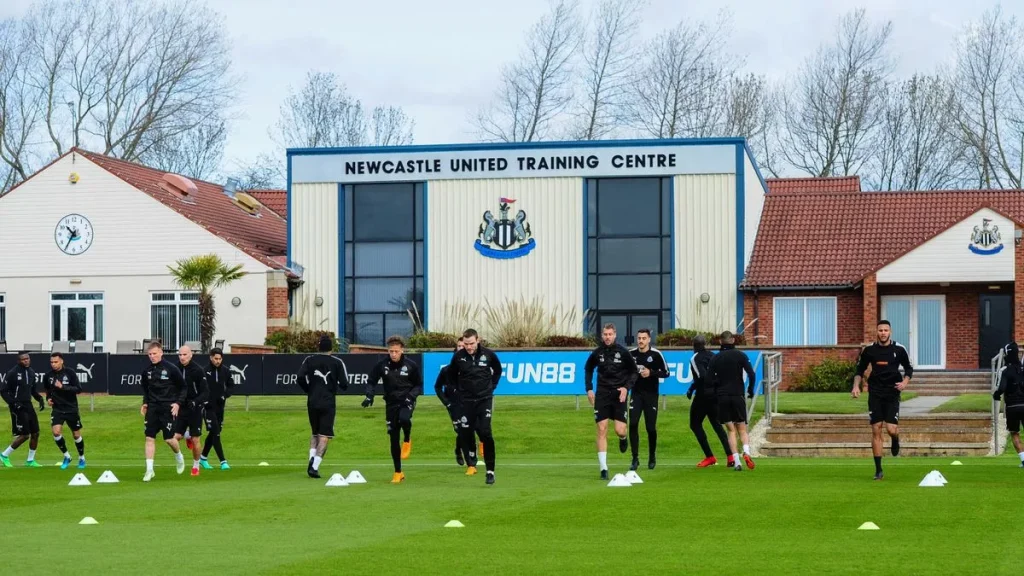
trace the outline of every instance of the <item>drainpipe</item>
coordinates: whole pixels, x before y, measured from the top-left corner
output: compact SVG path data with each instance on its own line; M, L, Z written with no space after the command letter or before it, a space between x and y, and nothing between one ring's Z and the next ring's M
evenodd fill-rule
M754 299L754 318L755 328L754 339L751 341L755 344L759 335L760 328L759 317L759 304L758 291L756 286L753 291Z

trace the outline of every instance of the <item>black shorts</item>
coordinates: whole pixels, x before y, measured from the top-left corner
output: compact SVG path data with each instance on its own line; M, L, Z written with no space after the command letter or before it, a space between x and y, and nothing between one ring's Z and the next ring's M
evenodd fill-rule
M312 435L333 438L334 434L334 426L336 406L324 407L318 407L308 406L307 408L310 426Z
M717 399L717 413L719 422L723 423L747 423L746 403L742 396L719 396Z
M183 437L187 430L191 437L198 438L202 436L203 415L203 411L200 406L195 408L180 408L178 416L175 421L174 433Z
M388 434L394 429L398 429L402 421L411 421L415 405L415 401L410 404L405 402L393 403L386 403L385 411L386 421L386 430Z
M883 421L890 424L898 424L899 416L900 397L897 395L877 395L869 393L868 403L870 424L875 424Z
M1018 433L1020 430L1022 422L1024 422L1024 407L1008 407L1006 410L1006 415L1007 431L1013 433Z
M492 417L493 397L476 400L463 400L463 410L467 421L468 427L475 433L482 437L491 434Z
M79 412L76 410L65 410L55 409L51 411L50 422L51 426L66 425L73 431L77 431L83 428Z
M595 394L594 412L595 418L595 422L599 422L610 419L623 423L627 422L627 411L626 402L619 400L620 392L616 389L599 388Z
M17 410L10 408L11 419L12 423L12 434L16 436L31 435L38 434L40 430L39 425L38 416L33 406L29 404L21 407Z
M155 439L158 432L162 432L164 440L169 440L174 437L175 419L172 415L170 405L154 404L149 404L147 410L144 423L146 437Z

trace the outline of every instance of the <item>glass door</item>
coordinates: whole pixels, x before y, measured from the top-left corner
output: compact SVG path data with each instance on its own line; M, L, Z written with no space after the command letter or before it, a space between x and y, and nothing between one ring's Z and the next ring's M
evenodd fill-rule
M77 341L92 341L97 352L102 351L103 343L103 293L63 293L61 294L51 294L51 347L53 342L62 341L72 342Z
M651 331L652 346L656 347L656 339L661 330L661 312L619 311L616 312L602 312L598 317L598 322L595 328L595 338L600 342L602 327L609 323L616 325L616 341L626 347L636 347L636 331L645 328Z
M915 368L932 369L945 369L945 299L941 294L932 296L887 296L882 299L882 317L891 323L893 340L905 347Z

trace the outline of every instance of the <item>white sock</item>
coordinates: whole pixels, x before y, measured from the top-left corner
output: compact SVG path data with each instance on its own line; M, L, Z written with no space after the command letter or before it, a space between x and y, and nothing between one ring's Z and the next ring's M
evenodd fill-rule
M180 452L175 453L176 460L179 462L183 462L184 460L183 454L179 451Z
M28 452L28 456L27 461L31 461L35 459L36 450L32 450L31 448Z
M309 458L315 458L316 454L316 449L314 448L310 448L309 451Z
M206 456L201 456L200 459L204 461L208 459L208 457Z
M13 453L14 449L14 448L9 445L2 453L4 457L8 457Z
M313 468L314 470L318 470L319 466L322 461L322 458L318 456L314 456L313 464Z
M750 454L749 445L745 444L743 446L743 453L747 455L749 455Z
M734 466L736 466L740 465L740 459L739 454L735 454L733 455L734 461Z
M146 459L146 462L147 472L152 472L153 470L154 460L152 459Z
M598 457L601 468L601 470L607 470L607 452L598 452Z
M1021 452L1018 454L1023 464L1024 462L1024 452Z
M200 461L198 460L194 460L193 468L199 468L200 464Z
M69 452L65 451L63 454L64 457L70 459L70 455Z

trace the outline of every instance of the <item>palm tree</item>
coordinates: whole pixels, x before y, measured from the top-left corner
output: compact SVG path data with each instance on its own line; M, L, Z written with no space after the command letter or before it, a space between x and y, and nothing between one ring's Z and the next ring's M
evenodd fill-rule
M228 266L217 254L206 254L178 260L175 266L168 266L176 284L186 290L199 290L199 302L200 336L202 351L209 351L215 330L215 312L212 291L236 281L246 275L242 270L242 265Z

